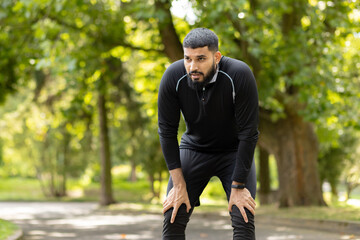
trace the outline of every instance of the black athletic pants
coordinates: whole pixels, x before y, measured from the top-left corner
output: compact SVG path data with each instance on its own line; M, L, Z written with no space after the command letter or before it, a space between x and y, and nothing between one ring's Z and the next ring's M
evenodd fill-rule
M216 175L221 181L229 201L231 190L232 176L235 164L236 152L213 153L199 152L188 149L180 149L180 156L183 172L187 187L188 194L191 206L192 207L189 213L187 213L185 203L179 209L177 215L173 224L170 223L173 207L164 214L163 231L163 240L185 240L185 229L195 206L200 206L199 198L201 194L211 178ZM234 205L230 214L231 216L233 231L233 240L255 240L255 232L254 217L249 210L245 209L248 219L248 223L245 222L238 208ZM255 163L253 162L250 173L248 177L246 187L250 192L253 198L255 199L256 189L256 176ZM167 191L168 194L173 186L172 180L170 176Z

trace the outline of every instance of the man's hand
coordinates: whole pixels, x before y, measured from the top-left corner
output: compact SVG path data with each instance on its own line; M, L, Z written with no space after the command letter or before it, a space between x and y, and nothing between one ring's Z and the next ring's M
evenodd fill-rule
M248 219L244 208L247 208L254 216L255 214L255 210L256 204L250 193L247 188L241 189L236 189L232 188L231 191L228 208L229 211L232 212L232 206L235 205L238 207L246 223L248 222Z
M189 212L191 208L186 186L186 183L183 176L182 170L181 168L177 168L169 171L173 182L174 187L170 190L163 204L163 214L167 211L172 207L174 208L172 214L171 221L169 222L173 223L177 214L178 210L183 203L185 203L187 208L187 212Z
M163 204L163 213L167 212L173 206L173 210L171 219L170 223L174 223L179 207L184 203L185 203L187 208L187 212L189 212L191 208L191 207L187 192L186 187L180 186L176 187L173 187L170 191L168 195Z

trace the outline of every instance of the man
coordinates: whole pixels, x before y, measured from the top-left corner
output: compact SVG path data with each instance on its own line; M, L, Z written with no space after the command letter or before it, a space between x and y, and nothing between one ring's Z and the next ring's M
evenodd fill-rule
M158 98L158 107L159 135L163 152L170 174L167 197L163 205L164 220L163 227L163 239L185 239L185 229L194 207L200 205L199 198L211 177L216 176L220 179L227 196L232 223L234 239L255 239L255 232L254 219L255 209L256 177L253 156L258 137L258 98L256 82L250 69L244 62L223 56L218 50L218 38L214 32L205 28L198 28L189 32L183 41L184 59L171 64L165 72L161 80ZM181 111L187 128L181 139L180 146L178 145L177 134Z

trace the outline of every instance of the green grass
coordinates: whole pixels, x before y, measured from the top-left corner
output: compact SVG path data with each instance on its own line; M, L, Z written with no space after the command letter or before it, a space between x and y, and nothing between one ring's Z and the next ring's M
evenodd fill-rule
M114 181L113 186L113 193L114 197L117 201L126 202L148 202L150 198L151 194L149 192L150 187L148 181L140 180L136 182L126 182ZM75 199L85 201L98 201L100 194L100 183L92 183L83 189L85 195Z
M0 219L0 239L6 239L14 233L15 233L16 230L18 230L18 227L14 224L10 222Z
M49 198L45 197L41 189L39 181L40 180L28 178L5 178L1 180L0 189L0 201L60 201L58 200L67 201L98 201L100 193L100 183L91 183L83 185L78 182L80 181L70 180L68 184L69 196L61 198ZM122 202L146 202L150 200L151 196L149 192L150 187L149 182L144 179L140 179L139 181L133 183L121 178L114 178L113 183L113 191L115 199Z
M344 204L342 205L331 206L325 207L317 207L313 206L309 207L301 207L283 208L279 208L273 205L261 206L256 210L256 215L265 215L273 217L288 218L306 219L327 220L352 221L360 221L360 207L356 207L350 206Z
M37 179L25 178L2 178L0 186L0 201L20 201L24 200L29 201L41 201L46 200L41 190L40 184Z
M73 179L69 179L68 184L69 196L60 199L44 197L38 180L29 178L3 178L0 187L0 201L92 201L98 202L100 193L100 184L87 181ZM160 212L162 208L161 204L165 196L167 181L162 182L162 195L156 199L151 199L150 185L145 176L140 174L137 182L131 182L127 181L130 168L127 166L118 167L113 177L113 188L114 198L119 203L109 208L116 210L142 210ZM256 211L256 215L267 215L277 217L290 218L344 220L353 221L360 221L360 205L356 205L352 206L343 202L328 202L330 207L297 207L286 209L280 209L274 205L264 206L259 206ZM227 212L227 202L226 197L219 179L213 178L205 189L201 197L201 207L197 208L196 212ZM351 196L360 199L359 188ZM326 194L324 196L328 198Z
M95 183L81 179L68 179L67 186L69 196L61 198L51 198L45 197L42 191L40 183L38 179L34 178L8 177L10 178L3 178L0 185L0 201L60 201L58 200L67 201L98 201L100 194L100 183ZM139 175L139 180L133 183L127 181L130 170L129 166L124 166L116 167L116 171L113 175L113 188L114 198L119 201L126 202L148 202L151 197L149 193L150 186L148 182L140 172Z

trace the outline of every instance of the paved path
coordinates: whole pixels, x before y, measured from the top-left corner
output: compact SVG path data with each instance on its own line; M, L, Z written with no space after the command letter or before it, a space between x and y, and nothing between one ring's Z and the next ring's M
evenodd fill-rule
M68 203L46 202L42 203L34 202L0 202L0 218L10 220L18 224L24 230L24 240L60 240L64 239L69 240L92 240L133 239L144 239L148 240L161 239L161 230L162 218L161 214L156 214L150 213L144 214L134 211L111 211L98 209L96 203ZM256 228L257 240L290 240L294 239L315 240L338 240L353 239L360 240L360 237L345 235L338 233L333 233L271 225L271 221L260 218L256 220ZM231 239L232 233L229 217L225 214L200 214L195 211L188 226L187 233L187 239L192 240L206 239L207 240L222 240Z

